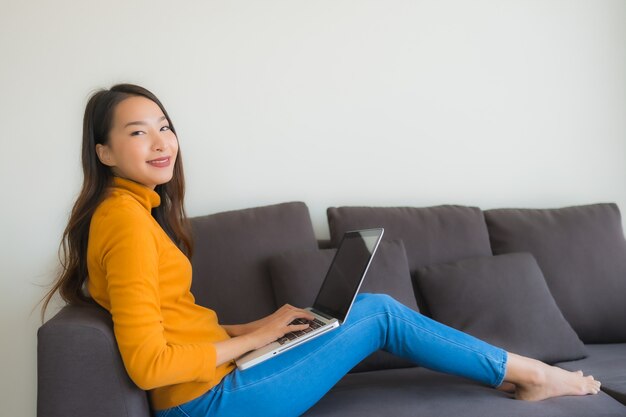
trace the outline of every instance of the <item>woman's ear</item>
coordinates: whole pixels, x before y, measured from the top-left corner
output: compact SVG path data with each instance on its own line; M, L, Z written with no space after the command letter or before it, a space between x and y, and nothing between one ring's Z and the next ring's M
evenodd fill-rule
M107 166L111 167L115 166L114 160L112 156L109 148L107 145L97 144L96 145L96 152L100 162Z

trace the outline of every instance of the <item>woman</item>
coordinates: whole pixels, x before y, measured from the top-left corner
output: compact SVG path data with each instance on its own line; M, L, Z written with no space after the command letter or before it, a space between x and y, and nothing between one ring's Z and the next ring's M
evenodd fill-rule
M138 86L123 84L93 94L85 109L82 152L84 183L63 236L63 271L45 300L44 310L56 290L69 303L87 302L92 299L112 314L115 336L126 368L133 381L141 388L149 391L152 406L157 416L210 416L299 415L313 405L356 364L376 350L384 349L431 369L467 377L504 390L514 390L517 399L540 400L556 396L597 394L601 383L579 372L570 372L502 350L427 318L384 295L360 295L354 305L349 320L340 328L246 371L236 370L232 360L247 352L265 345L291 331L301 330L309 326L290 324L297 318L312 319L307 311L286 305L269 316L254 322L240 325L220 325L213 311L196 305L190 291L192 246L183 206L184 180L181 156L175 129L164 107L152 93Z

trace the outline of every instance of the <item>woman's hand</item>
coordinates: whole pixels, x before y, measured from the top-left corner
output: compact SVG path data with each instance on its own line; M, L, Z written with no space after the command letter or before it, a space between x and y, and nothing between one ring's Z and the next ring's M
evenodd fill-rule
M293 325L291 324L295 319L302 318L309 320L313 320L314 316L308 311L294 307L290 305L285 305L271 315L257 321L242 325L236 325L224 326L227 331L233 338L220 342L215 343L217 358L217 365L221 364L236 358L247 352L264 346L275 341L289 332L307 329L308 324L300 325Z
M253 349L259 348L273 342L287 333L308 328L309 324L291 324L295 319L302 318L308 320L313 320L314 316L309 311L297 308L290 305L286 304L269 316L252 323L255 329L249 335L254 345Z

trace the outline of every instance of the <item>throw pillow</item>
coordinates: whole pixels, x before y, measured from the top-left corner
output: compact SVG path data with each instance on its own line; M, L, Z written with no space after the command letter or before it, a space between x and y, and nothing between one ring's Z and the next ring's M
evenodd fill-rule
M585 347L562 315L548 289L541 271L533 256L524 252L505 255L475 258L426 267L417 271L416 282L434 319L511 352L541 360L548 363L579 359L586 355Z
M312 305L334 256L336 249L326 249L313 251L290 251L274 257L270 260L270 271L276 302L280 306L287 303L299 307L306 307ZM414 295L404 246L402 241L381 242L359 292L366 293L386 293L414 310L418 311ZM354 372L415 366L409 362L382 351L375 353L355 367Z

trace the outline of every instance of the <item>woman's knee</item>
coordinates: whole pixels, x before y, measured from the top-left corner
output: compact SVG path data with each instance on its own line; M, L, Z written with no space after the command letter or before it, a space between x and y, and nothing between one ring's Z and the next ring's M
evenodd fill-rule
M360 302L365 304L374 309L382 309L388 311L394 307L398 305L398 301L391 296L387 294L379 293L363 293L359 294L359 298Z

